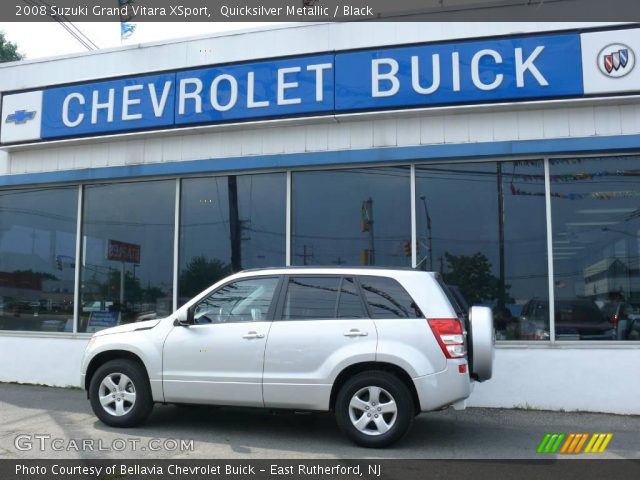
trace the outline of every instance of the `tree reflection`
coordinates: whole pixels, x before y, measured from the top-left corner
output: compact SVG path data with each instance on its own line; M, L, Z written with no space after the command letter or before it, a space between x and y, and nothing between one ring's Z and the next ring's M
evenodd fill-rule
M223 262L218 259L210 259L204 256L197 256L192 258L180 274L179 283L181 296L190 298L201 292L213 284L231 273L231 265Z
M492 267L490 262L486 255L480 252L477 252L471 255L455 255L445 252L445 256L448 271L443 273L443 279L447 284L457 286L464 297L469 304L492 303L496 302L504 304L515 301L508 295L509 285L504 285L504 299L500 298L501 291L500 280L491 273Z

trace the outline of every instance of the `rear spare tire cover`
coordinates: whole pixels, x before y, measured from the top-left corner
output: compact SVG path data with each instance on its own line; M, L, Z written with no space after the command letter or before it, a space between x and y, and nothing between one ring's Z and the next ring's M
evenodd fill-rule
M494 357L494 352L495 336L492 310L488 307L476 306L472 306L469 315L471 331L471 340L472 376L480 382L488 380L492 377L492 369Z

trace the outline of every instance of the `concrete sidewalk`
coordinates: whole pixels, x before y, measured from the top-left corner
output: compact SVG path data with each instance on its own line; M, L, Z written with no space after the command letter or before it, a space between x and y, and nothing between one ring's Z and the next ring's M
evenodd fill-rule
M371 458L490 459L617 458L640 459L640 416L473 408L462 411L447 410L417 416L410 434L394 447L384 450L363 449L350 444L339 432L331 414L275 414L263 410L202 407L189 408L157 405L146 425L131 429L114 429L101 424L92 413L84 391L80 390L0 383L0 459L55 458L241 458L299 459L304 458ZM546 432L612 432L613 438L604 454L560 455L539 455L535 450Z

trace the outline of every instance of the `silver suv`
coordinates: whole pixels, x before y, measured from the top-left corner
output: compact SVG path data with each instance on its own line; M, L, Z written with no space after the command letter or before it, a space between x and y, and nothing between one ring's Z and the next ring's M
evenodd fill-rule
M258 269L237 273L213 285L167 318L123 325L100 331L91 338L82 360L82 381L96 416L110 426L129 427L143 423L156 403L223 405L334 412L339 427L353 442L366 447L384 447L398 440L408 431L416 414L452 406L462 409L475 381L489 380L492 370L494 335L491 309L471 306L468 316L462 314L455 300L437 274L417 271L363 268L305 268Z

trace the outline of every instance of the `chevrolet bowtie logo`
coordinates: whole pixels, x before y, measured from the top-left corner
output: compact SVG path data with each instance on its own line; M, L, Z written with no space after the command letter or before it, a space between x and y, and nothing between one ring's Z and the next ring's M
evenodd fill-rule
M34 119L37 111L18 110L13 113L8 115L6 118L5 123L23 124L30 120Z

